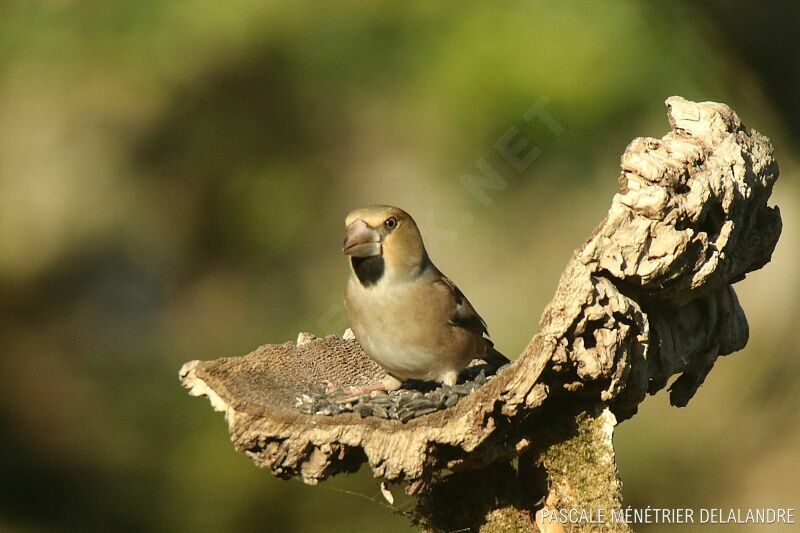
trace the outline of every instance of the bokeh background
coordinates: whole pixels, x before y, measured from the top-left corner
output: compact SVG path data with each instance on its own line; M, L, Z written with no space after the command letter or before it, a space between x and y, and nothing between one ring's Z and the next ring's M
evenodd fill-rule
M391 203L410 210L420 224L432 257L460 286L487 320L499 349L513 356L526 344L570 254L602 217L616 188L619 156L633 137L666 133L664 99L670 95L728 102L750 126L772 137L783 173L773 195L784 216L785 231L771 264L736 286L751 323L751 342L743 352L722 359L688 409L670 408L664 394L646 400L639 415L621 426L616 437L626 502L636 507L800 507L800 343L796 334L800 312L798 152L800 148L800 11L797 3L772 1L455 2L351 2L5 0L0 7L0 531L409 531L407 520L382 504L376 483L365 470L315 487L275 479L232 449L222 417L180 389L176 373L183 361L246 353L262 343L292 340L300 330L339 334L346 326L340 303L348 268L339 250L346 211L366 203ZM527 141L530 158L512 166L496 146ZM476 188L466 176L483 174L488 166L495 172L495 188Z

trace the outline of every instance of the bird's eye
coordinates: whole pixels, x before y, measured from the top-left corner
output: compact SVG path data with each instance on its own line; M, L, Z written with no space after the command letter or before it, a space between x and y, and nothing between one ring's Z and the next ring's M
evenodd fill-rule
M389 217L389 218L385 220L384 224L385 226L388 230L392 230L396 228L397 224L397 219L394 217Z

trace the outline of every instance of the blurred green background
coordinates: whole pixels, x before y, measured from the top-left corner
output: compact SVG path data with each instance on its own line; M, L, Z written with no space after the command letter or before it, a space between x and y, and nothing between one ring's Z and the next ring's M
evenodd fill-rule
M751 344L742 352L721 360L688 409L671 409L664 394L647 400L636 417L619 427L617 442L626 503L638 507L800 507L800 342L794 334L800 309L798 151L800 147L800 9L792 2L590 2L352 2L5 0L0 8L0 531L408 531L407 521L381 504L377 484L365 470L315 487L275 479L232 449L223 419L203 400L189 398L178 384L177 371L183 361L246 353L262 343L292 340L301 329L324 335L346 328L340 301L348 269L339 249L346 211L366 203L390 203L404 207L417 218L434 261L471 297L504 353L518 354L532 334L568 258L602 217L617 186L619 156L633 137L667 133L664 99L671 95L730 103L746 123L773 138L782 173L773 197L784 215L785 231L771 264L736 287L751 324ZM522 140L535 157L512 166L496 147ZM496 188L475 188L466 177L488 166L497 174ZM532 117L532 105L547 112Z

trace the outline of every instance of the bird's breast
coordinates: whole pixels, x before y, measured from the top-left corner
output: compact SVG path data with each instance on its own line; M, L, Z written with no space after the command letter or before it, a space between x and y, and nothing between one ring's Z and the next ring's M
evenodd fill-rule
M401 379L435 379L444 371L459 370L468 363L477 352L480 335L451 325L449 320L451 311L448 301L429 284L415 283L377 283L366 288L352 276L346 290L346 308L351 327L366 353L392 374Z

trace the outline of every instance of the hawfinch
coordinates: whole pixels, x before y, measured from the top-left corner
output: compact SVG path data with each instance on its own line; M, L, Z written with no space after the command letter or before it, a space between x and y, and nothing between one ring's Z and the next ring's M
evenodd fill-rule
M388 373L387 378L373 389L397 390L405 379L433 380L449 385L456 383L459 372L475 358L483 359L497 367L509 361L495 349L488 338L486 324L456 285L439 271L428 256L419 229L411 216L399 208L388 206L370 206L353 211L346 218L347 229L342 251L349 257L351 272L346 288L345 307L352 331L366 353Z

